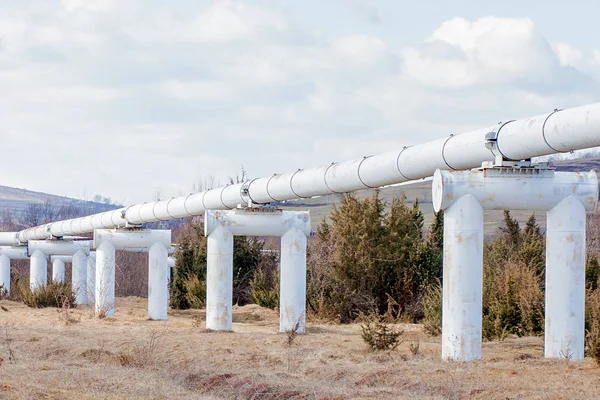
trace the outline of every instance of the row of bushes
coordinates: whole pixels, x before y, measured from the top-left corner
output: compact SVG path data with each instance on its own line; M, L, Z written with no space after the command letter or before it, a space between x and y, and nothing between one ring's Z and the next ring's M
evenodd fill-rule
M0 299L7 299L22 302L28 306L34 308L54 307L58 308L67 307L69 308L76 307L76 297L72 289L71 283L66 282L64 283L51 281L46 285L31 290L29 282L21 277L19 277L12 283L10 295L0 284Z

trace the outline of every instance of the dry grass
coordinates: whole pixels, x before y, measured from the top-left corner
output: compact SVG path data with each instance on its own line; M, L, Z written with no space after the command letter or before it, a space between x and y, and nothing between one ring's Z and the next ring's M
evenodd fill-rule
M338 399L407 398L454 399L469 398L492 399L582 399L599 398L600 370L590 358L580 363L543 359L543 339L508 337L504 342L484 342L483 361L467 363L440 362L440 339L426 336L419 325L398 325L404 332L404 343L392 352L370 352L360 337L360 325L339 325L307 324L307 333L296 339L293 345L293 368L289 368L289 348L287 334L278 334L278 319L275 312L253 305L234 309L234 333L210 332L194 323L202 311L171 311L168 321L147 321L146 300L137 298L118 299L115 318L92 319L85 310L74 309L70 311L80 322L66 326L53 309L31 309L19 303L0 301L10 311L0 313L0 380L0 399L213 399L217 398L264 399Z

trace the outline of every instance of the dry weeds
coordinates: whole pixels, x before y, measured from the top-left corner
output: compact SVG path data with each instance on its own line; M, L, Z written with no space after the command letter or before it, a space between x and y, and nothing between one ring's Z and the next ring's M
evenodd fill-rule
M0 394L0 399L263 399L368 399L377 398L460 399L465 398L488 399L591 399L600 397L600 370L590 358L580 363L543 359L543 338L531 337L522 338L508 337L504 342L485 342L483 349L483 360L471 363L441 362L439 339L425 336L421 326L400 324L396 328L404 330L405 342L394 351L372 353L360 338L360 325L307 324L307 334L293 340L293 368L289 368L287 334L278 334L278 318L275 312L253 305L234 309L234 333L209 332L193 323L203 313L197 310L171 311L168 321L147 321L145 300L137 298L118 299L114 319L81 318L86 310L72 309L68 311L80 322L69 325L57 317L54 309L31 309L21 304L2 300L0 304L11 311L0 313ZM418 343L417 357L409 348Z

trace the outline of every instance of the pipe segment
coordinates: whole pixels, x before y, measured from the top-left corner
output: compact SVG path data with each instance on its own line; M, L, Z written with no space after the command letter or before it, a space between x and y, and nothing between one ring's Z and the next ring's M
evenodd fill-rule
M600 102L575 108L556 110L530 118L507 122L461 134L451 135L437 140L391 152L348 162L336 163L327 166L274 175L171 199L145 203L84 217L55 222L23 230L11 237L12 233L6 233L6 237L0 237L0 243L13 244L68 235L79 235L91 232L95 229L108 229L199 215L208 210L229 209L252 202L258 204L352 191L395 184L431 176L438 169L451 169L460 170L480 167L482 162L494 160L498 155L511 161L600 146ZM485 146L491 141L495 141L495 146Z

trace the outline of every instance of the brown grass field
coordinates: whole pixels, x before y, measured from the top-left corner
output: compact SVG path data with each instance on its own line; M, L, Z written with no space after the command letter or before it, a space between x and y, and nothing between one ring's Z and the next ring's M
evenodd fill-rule
M470 363L444 362L440 360L440 339L427 336L419 325L398 324L404 331L404 341L396 350L389 352L369 352L360 335L360 325L332 325L312 322L307 325L307 334L296 337L290 347L287 334L278 334L278 318L276 312L253 305L234 309L234 333L207 332L203 326L203 311L170 311L169 321L147 321L145 298L119 298L115 318L96 319L87 307L70 310L68 317L58 309L31 309L20 303L1 301L0 318L0 399L464 399L600 399L600 370L590 358L581 362L543 359L543 337L509 338L502 342L484 342L483 360ZM417 343L420 351L415 355L408 348Z

